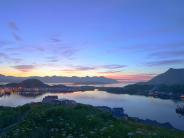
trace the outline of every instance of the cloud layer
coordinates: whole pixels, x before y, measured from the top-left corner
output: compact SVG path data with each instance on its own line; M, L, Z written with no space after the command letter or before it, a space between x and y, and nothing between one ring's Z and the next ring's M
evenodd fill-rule
M33 65L17 65L12 67L18 70L18 71L25 72L29 72L35 68L35 66Z

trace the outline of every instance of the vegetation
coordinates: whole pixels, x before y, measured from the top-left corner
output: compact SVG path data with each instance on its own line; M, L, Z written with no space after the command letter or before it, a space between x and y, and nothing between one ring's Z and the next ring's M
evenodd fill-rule
M58 138L119 138L124 138L128 137L143 138L141 137L150 138L157 138L161 137L170 138L180 138L184 137L184 132L177 131L172 129L168 129L150 126L139 123L129 120L120 120L113 118L110 113L103 112L94 107L85 105L78 105L74 107L69 107L58 105L48 105L39 103L37 104L25 105L21 107L13 108L8 108L4 107L0 108L0 131L1 137L12 138Z
M113 87L105 87L107 88L103 87L99 88L99 90L103 90L111 93L122 94L126 94L124 93L131 94L144 95L148 95L150 91L156 91L163 94L163 93L168 94L171 92L175 97L179 97L184 94L184 85L167 85L163 84L157 85L151 85L145 84L147 85L139 84L131 84L133 85L128 85L124 87L120 88L119 86L119 88Z
M107 88L103 87L99 88L99 90L103 90L111 93L122 94L124 93L131 94L147 95L150 89L151 90L154 86L152 85L144 85L134 84L130 84L132 85L128 85L124 87L105 87Z
M29 110L30 106L23 106L18 108L4 107L0 107L0 130L8 126L9 126L15 122L18 122L20 119L21 121L21 119L28 110Z
M126 87L119 88L115 88L111 87L107 88L102 88L104 87L99 88L100 90L104 90L111 93L123 94L125 93L129 94L146 95L146 96L149 95L149 92L157 92L158 95L157 96L161 98L171 98L175 99L180 98L181 95L184 95L184 83L183 79L184 73L184 69L172 69L172 68L170 69L164 73L160 74L156 76L150 80L146 82L142 82L125 86Z
M164 85L159 85L157 89L158 91L167 92L173 92L175 94L179 95L184 94L184 85L166 85L162 84Z

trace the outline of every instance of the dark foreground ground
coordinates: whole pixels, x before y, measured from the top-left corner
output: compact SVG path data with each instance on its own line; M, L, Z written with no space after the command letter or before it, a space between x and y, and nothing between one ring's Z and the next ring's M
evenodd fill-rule
M103 112L96 108L91 106L85 105L80 104L74 107L71 107L59 105L51 105L38 103L36 104L30 104L15 108L4 107L0 107L0 132L1 138L58 138L124 138L128 137L135 138L184 138L184 132L179 131L172 129L170 129L155 127L139 123L129 120L117 119L113 118L110 113Z

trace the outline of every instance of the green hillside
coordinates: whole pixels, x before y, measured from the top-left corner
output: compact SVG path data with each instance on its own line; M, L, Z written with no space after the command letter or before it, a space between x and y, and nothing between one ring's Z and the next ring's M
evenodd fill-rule
M0 108L0 131L1 137L12 138L127 138L131 137L140 138L162 138L160 137L169 138L184 138L184 132L177 131L175 130L156 127L145 125L129 120L120 120L113 118L111 114L103 112L94 107L85 105L78 105L74 107L69 107L58 105L45 105L38 103L39 104L26 105L19 107L15 108L3 107Z

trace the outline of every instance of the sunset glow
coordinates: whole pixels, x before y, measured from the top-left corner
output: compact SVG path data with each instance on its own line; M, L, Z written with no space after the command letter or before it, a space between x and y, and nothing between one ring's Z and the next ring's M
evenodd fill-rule
M126 0L117 0L116 2L108 0L95 0L91 1L77 0L79 1L71 0L70 2L62 0L46 1L40 0L26 1L22 0L18 1L5 0L0 2L0 17L1 21L0 28L0 74L15 76L51 76L55 75L60 76L103 76L124 81L144 81L148 80L157 74L162 72L172 67L179 68L183 67L184 63L184 39L183 14L184 10L183 5L183 1L159 1L159 6L155 0L148 1L142 0L138 1Z

